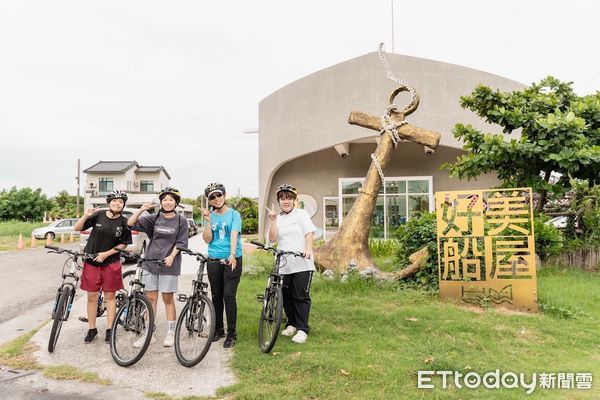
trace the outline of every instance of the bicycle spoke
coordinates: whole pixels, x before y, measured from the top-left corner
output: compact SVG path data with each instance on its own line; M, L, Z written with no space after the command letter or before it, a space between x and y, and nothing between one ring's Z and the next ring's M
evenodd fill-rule
M175 333L175 349L177 357L181 364L188 367L195 365L203 358L211 345L214 332L214 309L209 299L202 295L198 299L194 299L187 303L182 311L177 322Z
M135 296L131 299L126 301L124 306L118 310L114 324L111 340L111 352L116 362L120 365L126 366L131 365L139 360L145 352L151 338L153 327L153 315L148 301L142 297Z

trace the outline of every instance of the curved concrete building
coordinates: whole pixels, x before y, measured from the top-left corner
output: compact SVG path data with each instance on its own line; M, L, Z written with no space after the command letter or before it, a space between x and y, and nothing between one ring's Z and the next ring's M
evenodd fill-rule
M397 85L387 78L377 53L373 52L324 69L284 86L261 101L259 107L259 190L260 232L265 230L265 206L276 202L275 191L278 185L285 183L294 184L303 195L302 199L310 210L315 225L332 235L357 196L360 181L366 174L379 137L378 132L347 124L349 113L356 110L379 116L384 113L390 95ZM494 176L484 176L475 181L459 181L449 177L448 171L439 169L443 163L454 161L458 155L463 154L462 145L452 135L453 126L459 122L469 124L486 131L499 132L472 113L460 107L459 98L472 92L478 83L502 90L514 90L524 88L523 84L495 75L465 67L436 61L395 54L387 54L387 59L395 76L408 82L419 92L420 107L406 119L412 125L441 133L442 137L438 149L428 156L423 147L411 142L401 142L395 151L385 173L386 178L373 217L372 236L387 237L395 227L409 219L412 213L424 209L433 209L433 195L434 191L492 187L498 183ZM408 95L402 94L395 101L402 107L408 100Z

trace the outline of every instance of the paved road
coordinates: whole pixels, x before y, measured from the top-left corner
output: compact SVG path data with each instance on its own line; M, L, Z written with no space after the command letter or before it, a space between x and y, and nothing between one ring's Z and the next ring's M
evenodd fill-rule
M35 249L28 249L21 251L14 251L0 252L0 276L4 287L0 292L0 323L11 319L24 312L49 301L53 298L61 281L61 270L67 256L62 255L50 254L42 246ZM76 244L62 245L67 248L78 249Z
M194 368L185 368L177 362L173 348L162 348L165 328L164 305L159 301L157 320L157 343L153 344L139 363L129 368L118 367L111 358L109 347L101 340L85 346L82 339L87 329L86 325L75 318L85 314L85 292L78 291L70 319L64 324L55 352L51 354L46 351L50 324L46 324L33 338L32 342L38 345L40 350L35 353L38 362L44 365L74 365L85 371L97 372L101 377L110 379L113 384L110 388L110 396L105 396L103 387L77 382L58 382L42 378L39 373L0 383L0 398L80 398L84 399L117 398L141 398L142 391L157 391L179 396L194 395L214 395L217 388L233 384L236 379L228 366L232 351L223 349L221 341L214 343L204 360ZM44 321L48 321L50 306L56 289L60 281L60 272L64 257L55 255L48 255L41 249L0 253L0 277L10 293L0 293L0 310L12 315L21 314L15 318L0 320L0 343L39 326ZM179 289L179 293L188 293L197 268L195 258L184 255ZM190 239L190 248L206 252L206 246L198 235ZM106 322L104 317L97 321L102 340ZM10 301L16 301L19 305L17 312L11 310ZM20 274L11 264L22 265Z

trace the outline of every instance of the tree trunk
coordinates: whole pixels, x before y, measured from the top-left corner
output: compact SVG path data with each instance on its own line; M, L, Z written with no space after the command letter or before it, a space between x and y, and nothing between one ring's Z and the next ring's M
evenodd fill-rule
M359 270L375 265L368 247L368 239L373 211L375 207L379 189L382 183L374 162L372 161L362 188L359 195L349 213L345 218L336 236L323 246L315 249L315 259L318 266L323 269L330 269L336 272L345 272L351 260L355 261ZM381 142L377 147L375 154L383 171L390 160L393 148L393 142L388 134L381 136Z

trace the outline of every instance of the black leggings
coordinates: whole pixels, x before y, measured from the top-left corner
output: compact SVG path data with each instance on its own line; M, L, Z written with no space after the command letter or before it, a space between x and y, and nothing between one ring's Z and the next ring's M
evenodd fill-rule
M215 261L208 262L207 267L208 276L210 284L213 305L215 309L216 317L215 325L216 331L224 331L223 313L224 309L227 317L227 331L231 333L236 331L237 308L236 297L237 288L242 274L242 256L235 259L237 263L236 269L232 271L231 266Z
M283 304L287 318L286 327L291 325L298 329L303 331L308 334L309 330L308 322L311 304L311 299L309 295L313 271L303 271L283 276Z

